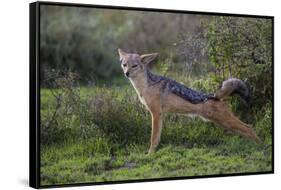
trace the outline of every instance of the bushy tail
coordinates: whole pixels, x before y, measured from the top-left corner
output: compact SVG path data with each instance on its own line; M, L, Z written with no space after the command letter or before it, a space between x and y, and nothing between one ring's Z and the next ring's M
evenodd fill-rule
M242 80L235 78L230 78L222 83L222 87L215 93L215 97L218 99L223 99L227 98L227 97L235 94L239 95L244 102L249 105L250 101L250 92L246 84Z

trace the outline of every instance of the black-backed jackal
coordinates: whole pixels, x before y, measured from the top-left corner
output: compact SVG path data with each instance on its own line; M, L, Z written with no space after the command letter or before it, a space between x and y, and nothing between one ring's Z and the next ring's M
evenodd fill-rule
M142 55L127 53L120 49L118 49L122 68L126 77L129 79L136 91L140 100L150 112L152 117L152 124L151 143L148 154L155 151L159 143L160 139L162 124L162 115L167 112L185 114L195 114L213 122L226 129L230 130L248 138L255 140L256 142L260 142L260 140L253 129L246 124L239 120L222 100L227 97L233 94L238 94L246 103L249 99L249 90L243 81L234 78L224 81L221 88L214 94L206 94L199 92L193 90L171 79L151 73L148 68L147 65L155 59L158 54L156 53Z

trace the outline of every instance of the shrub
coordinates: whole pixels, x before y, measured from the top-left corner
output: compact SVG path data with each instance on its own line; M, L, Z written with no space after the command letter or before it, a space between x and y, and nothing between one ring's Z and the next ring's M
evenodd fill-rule
M209 57L211 62L215 67L215 72L210 74L211 79L220 83L224 80L230 77L237 77L247 82L251 90L254 103L254 106L261 107L272 99L272 31L271 33L272 23L270 19L245 18L223 17L215 17L209 26L205 34L208 41L207 45ZM260 98L261 96L267 98Z

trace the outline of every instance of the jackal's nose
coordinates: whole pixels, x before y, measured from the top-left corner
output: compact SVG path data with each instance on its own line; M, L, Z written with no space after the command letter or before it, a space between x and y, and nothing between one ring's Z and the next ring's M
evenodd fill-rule
M125 73L126 77L129 77L129 72L127 72Z

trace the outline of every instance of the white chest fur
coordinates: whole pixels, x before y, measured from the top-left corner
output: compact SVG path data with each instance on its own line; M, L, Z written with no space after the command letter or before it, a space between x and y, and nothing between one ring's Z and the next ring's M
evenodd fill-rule
M134 88L137 93L137 94L139 98L140 102L146 106L146 108L148 108L145 98L142 93L143 93L144 89L145 91L147 87L148 89L148 85L146 81L141 79L136 80L138 79L136 79L132 80L134 79L130 79L130 81Z

